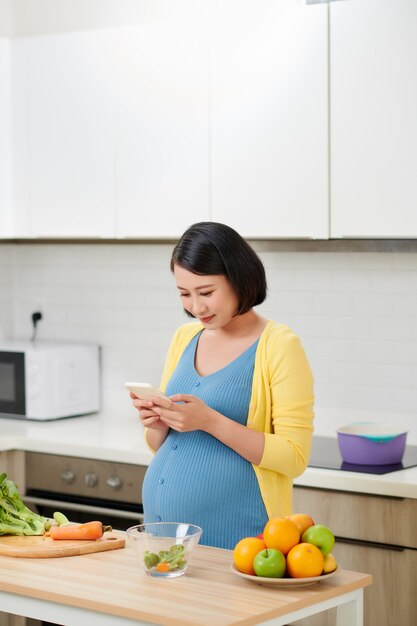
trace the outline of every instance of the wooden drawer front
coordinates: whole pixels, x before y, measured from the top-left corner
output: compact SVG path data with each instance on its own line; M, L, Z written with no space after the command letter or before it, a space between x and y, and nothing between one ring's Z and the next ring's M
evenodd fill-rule
M331 529L336 536L359 540L417 548L417 500L375 496L312 488L300 487L294 487L293 506L293 511L308 513L316 523L323 523Z
M357 545L338 541L333 551L336 558L343 568L373 575L373 584L364 590L364 626L390 626L399 625L409 626L416 624L415 603L415 573L417 569L417 551L411 550L387 549L365 545ZM298 626L336 626L336 608L322 614L294 622Z

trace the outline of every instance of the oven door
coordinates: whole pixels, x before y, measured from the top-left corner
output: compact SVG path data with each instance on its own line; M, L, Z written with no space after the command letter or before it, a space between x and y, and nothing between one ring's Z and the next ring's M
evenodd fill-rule
M142 523L143 517L143 509L140 496L146 470L145 466L110 461L35 452L25 452L25 492L22 498L28 507L46 517L52 518L55 511L60 511L66 515L71 522L81 523L95 519L118 530L125 530L130 526Z
M113 503L107 503L100 500L91 499L88 503L77 501L76 497L69 501L32 495L27 495L23 497L24 503L32 510L45 517L52 518L55 511L59 511L65 514L71 522L78 523L88 522L94 519L101 521L104 525L108 525L117 530L125 530L129 527L143 522L143 514L141 505L123 503L123 507L114 508Z
M24 352L18 352L0 351L0 411L1 417L24 417L26 412L25 375L25 356Z

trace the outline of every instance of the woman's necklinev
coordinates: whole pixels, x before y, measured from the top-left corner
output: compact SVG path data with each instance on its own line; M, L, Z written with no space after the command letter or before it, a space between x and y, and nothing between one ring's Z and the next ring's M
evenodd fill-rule
M197 373L201 376L207 376L222 369L237 359L259 339L268 322L269 321L259 317L258 324L253 326L252 332L241 335L234 336L226 333L218 333L204 329L201 333L196 348L194 365Z

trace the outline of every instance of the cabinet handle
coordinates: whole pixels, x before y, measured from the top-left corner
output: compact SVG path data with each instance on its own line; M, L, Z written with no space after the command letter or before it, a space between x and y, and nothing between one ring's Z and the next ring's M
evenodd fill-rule
M391 544L386 544L382 543L363 540L352 539L350 538L336 537L336 543L344 543L356 545L366 547L370 547L380 549L384 549L388 550L402 552L407 548Z

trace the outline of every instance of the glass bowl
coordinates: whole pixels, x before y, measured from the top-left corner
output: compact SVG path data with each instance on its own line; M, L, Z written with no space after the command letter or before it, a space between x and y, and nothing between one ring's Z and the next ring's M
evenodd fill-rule
M127 535L129 540L135 547L145 571L149 576L168 578L181 576L186 572L193 548L197 545L203 530L198 526L186 523L166 522L155 522L136 525L127 529Z

